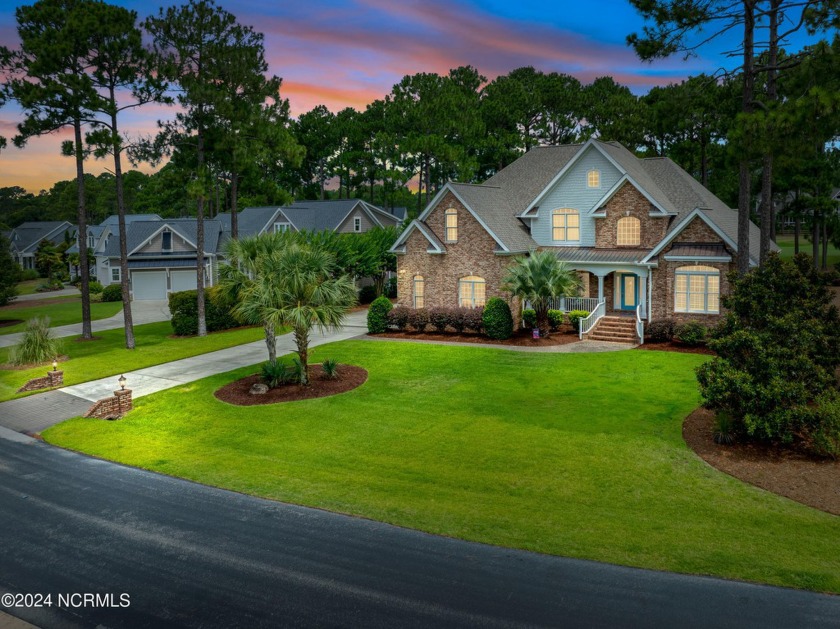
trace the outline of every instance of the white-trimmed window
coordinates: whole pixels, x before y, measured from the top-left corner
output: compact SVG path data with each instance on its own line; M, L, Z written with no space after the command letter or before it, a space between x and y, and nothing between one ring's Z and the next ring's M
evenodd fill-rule
M587 174L587 186L590 188L600 188L600 171L596 169L590 169Z
M445 211L445 238L446 242L457 242L458 238L458 219L457 210L453 208L450 208Z
M425 308L425 281L423 276L418 275L413 277L414 289L414 308Z
M580 241L580 221L578 211L573 209L560 209L552 211L552 239L557 242L576 242Z
M486 284L484 278L476 276L463 277L459 282L459 306L470 308L481 307L485 305L485 292Z
M675 312L710 314L718 314L720 310L719 306L720 274L719 270L708 266L695 265L681 267L675 270Z
M640 219L633 217L622 217L617 224L617 245L632 246L638 246L640 243Z
M289 231L291 227L290 223L286 222L275 222L273 226L274 233L283 233Z
M121 268L119 267L112 267L111 270L111 281L114 282L120 282L121 280Z
M361 217L354 217L353 222L353 231L356 232L361 232L362 230L362 221Z
M162 232L162 243L161 250L165 252L172 252L172 232L167 230Z

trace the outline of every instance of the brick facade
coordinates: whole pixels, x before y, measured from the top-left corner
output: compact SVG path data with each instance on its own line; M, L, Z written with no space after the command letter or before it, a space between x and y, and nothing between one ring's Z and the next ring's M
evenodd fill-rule
M620 248L617 244L617 224L620 219L629 216L637 218L640 222L640 244L627 246L631 248L643 248L652 249L664 238L668 223L669 217L653 217L649 216L652 206L649 200L644 197L631 183L625 182L606 204L605 208L606 218L595 218L596 248Z
M674 313L675 297L674 293L675 279L675 271L680 267L694 265L692 261L666 261L665 256L675 245L685 243L706 243L723 244L720 237L700 218L695 218L659 255L659 266L653 270L652 303L651 313L653 320L666 319L673 319L679 322L695 320L708 324L717 324L720 315L692 313ZM720 271L720 295L728 294L730 289L727 273L735 269L734 252L727 246L727 251L733 259L730 263L698 261L698 264L715 268ZM721 304L720 312L722 315L725 311Z
M63 371L59 371L49 371L46 376L30 380L16 391L19 393L24 392L34 391L47 388L55 388L63 386Z
M117 419L122 417L133 408L132 391L129 389L115 391L113 397L101 399L94 403L89 410L85 413L83 417L88 418L93 417L103 419Z
M397 256L398 305L414 308L414 279L418 274L424 277L425 307L458 307L458 284L460 279L467 276L478 276L484 278L486 285L486 298L497 296L509 301L509 295L501 291L500 287L507 268L513 260L510 256L502 256L495 254L498 244L453 194L447 193L423 222L445 245L447 254L428 254L429 242L419 230L415 230L405 241L405 254ZM458 242L445 242L444 213L449 208L457 209L458 225ZM515 306L511 304L512 312L519 312Z

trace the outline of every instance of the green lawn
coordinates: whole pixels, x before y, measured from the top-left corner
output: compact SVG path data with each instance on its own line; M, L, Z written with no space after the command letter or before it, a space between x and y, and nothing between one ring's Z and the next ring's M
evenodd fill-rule
M238 329L215 333L202 337L170 338L173 329L168 321L135 326L136 350L127 350L124 346L125 340L123 328L95 333L100 340L80 342L71 337L63 340L62 352L70 357L62 366L65 385L75 384L217 350L250 342L264 338L262 327ZM0 370L0 401L23 396L14 392L29 379L44 375L46 367L40 367L20 371ZM0 364L8 360L8 349L0 349Z
M39 305L37 301L26 307L0 307L0 320L21 319L23 323L4 327L0 327L0 335L24 331L26 320L39 316L49 316L51 327L80 323L82 319L81 314L81 299L77 297L69 297L57 303ZM91 315L93 321L113 316L122 310L122 302L91 303Z
M777 243L781 250L781 257L786 259L793 258L794 254L794 234L781 234L777 236ZM828 249L828 253L827 260L829 267L836 267L840 270L840 250L830 245ZM812 255L812 244L802 236L800 239L800 252Z
M255 370L246 368L137 400L135 411L118 423L76 418L47 430L43 436L51 443L132 465L269 498L354 514L443 535L541 552L672 571L715 575L840 593L840 519L745 484L709 467L688 449L681 438L681 421L699 402L693 370L705 357L674 353L630 351L602 354L537 354L482 348L349 341L316 349L315 361L331 358L368 368L369 381L354 391L330 398L259 407L234 407L213 398L215 388Z
M36 288L47 280L40 278L33 280L28 280L20 282L16 285L17 287L18 295L30 295L36 293Z

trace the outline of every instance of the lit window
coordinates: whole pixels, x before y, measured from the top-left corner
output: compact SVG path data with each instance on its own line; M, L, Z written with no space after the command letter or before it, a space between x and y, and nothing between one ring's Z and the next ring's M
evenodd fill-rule
M172 233L169 231L164 231L162 234L162 251L172 251Z
M285 222L274 222L273 228L275 233L283 233L289 231L290 227L290 224Z
M425 282L423 276L418 275L414 277L414 308L425 308Z
M580 229L579 214L576 210L570 209L559 209L552 212L552 237L554 241L565 242L576 242L580 240Z
M675 273L675 312L719 314L719 284L720 272L716 268L705 266L685 266L677 269Z
M361 232L362 222L360 217L354 217L354 232Z
M640 243L640 220L634 217L624 217L619 220L617 224L617 245L629 245L638 246Z
M459 280L459 306L468 308L483 307L485 304L485 280L477 276L469 276Z
M111 278L112 282L120 282L121 280L121 268L119 267L112 267L111 270Z
M587 172L587 184L589 188L600 188L600 171L594 169Z
M445 211L445 240L448 242L457 242L458 238L458 223L457 210L453 208L450 208Z

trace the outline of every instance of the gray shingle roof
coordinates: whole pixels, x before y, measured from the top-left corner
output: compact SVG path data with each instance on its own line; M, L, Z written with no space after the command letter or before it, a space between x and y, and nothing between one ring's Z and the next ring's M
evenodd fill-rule
M166 220L144 221L136 221L126 226L127 251L130 252L139 247L166 224L174 231L192 243L196 242L197 223L195 219L168 219ZM217 249L222 226L220 221L213 219L204 221L205 240L204 249L206 253L215 253ZM104 253L105 257L119 257L119 239L111 236Z
M62 242L65 231L76 229L66 221L29 221L21 224L12 230L12 237L17 236L17 239L12 243L18 251L23 251L32 247L49 236L49 240L55 244ZM63 229L53 234L57 230L65 225L67 229Z
M510 205L508 194L502 188L488 185L476 185L452 183L450 188L471 208L504 245L511 252L524 252L536 247L536 243L531 237L526 228L516 217L517 210Z

